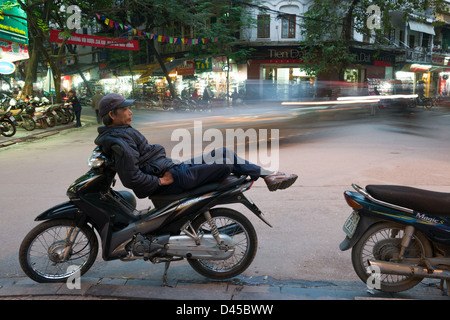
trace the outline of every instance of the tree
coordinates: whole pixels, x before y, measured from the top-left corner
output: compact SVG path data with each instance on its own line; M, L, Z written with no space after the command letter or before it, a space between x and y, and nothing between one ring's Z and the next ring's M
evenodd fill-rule
M70 37L71 31L67 25L67 21L71 14L64 9L74 4L81 9L81 24L85 25L89 24L97 7L102 6L110 5L113 1L103 0L96 1L92 3L79 3L79 1L69 0L17 0L17 2L27 14L27 18L29 30L30 50L31 55L28 64L25 77L25 84L23 90L24 94L32 95L32 87L35 77L37 63L42 56L51 69L55 86L55 91L56 101L60 101L61 85L61 63L63 59L69 56L77 56L76 52L71 48L71 52L67 53L66 48L66 41ZM57 45L50 41L50 25L64 30L64 38L62 43Z
M384 44L387 39L383 36L394 29L391 17L391 12L401 12L405 21L412 15L424 21L428 15L434 15L434 11L447 11L446 0L401 0L395 1L373 0L349 0L345 1L331 0L315 0L302 19L301 27L304 38L301 42L302 47L305 48L303 57L304 61L303 68L311 75L317 75L334 73L338 74L339 80L343 80L346 67L354 62L354 57L350 51L353 32L355 30L369 37L375 37L377 44ZM374 4L380 11L380 23L371 27L370 23L374 18L378 18L378 13L367 9Z
M252 20L248 17L243 16L246 6L240 3L251 3L253 0L239 1L239 4L232 1L191 0L187 1L175 0L131 0L118 3L119 10L104 8L101 13L137 29L142 28L146 31L152 30L156 33L160 31L179 37L183 37L181 30L187 26L193 35L183 35L190 38L219 38L220 42L212 42L189 46L188 52L181 52L171 51L171 55L178 54L185 57L205 57L219 55L225 55L230 59L237 59L246 55L248 50L238 48L235 41L242 26L251 24ZM176 96L172 83L165 65L166 56L162 55L155 45L155 40L142 36L137 38L144 39L147 43L151 53L159 64L166 77L171 95ZM171 43L166 46L176 46ZM160 44L161 48L167 44Z

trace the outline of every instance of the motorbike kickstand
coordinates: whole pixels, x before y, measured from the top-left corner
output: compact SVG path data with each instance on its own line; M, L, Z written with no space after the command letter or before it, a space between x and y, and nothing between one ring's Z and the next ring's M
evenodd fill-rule
M165 264L164 272L162 280L163 282L163 286L168 287L172 287L168 284L167 279L167 274L170 264L171 261L166 261Z

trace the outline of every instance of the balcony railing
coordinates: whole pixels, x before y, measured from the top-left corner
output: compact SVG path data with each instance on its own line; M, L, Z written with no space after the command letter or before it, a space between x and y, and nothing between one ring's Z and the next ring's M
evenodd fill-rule
M431 52L430 52L419 47L420 48L412 49L406 49L406 61L415 62L431 63L432 61L432 56Z

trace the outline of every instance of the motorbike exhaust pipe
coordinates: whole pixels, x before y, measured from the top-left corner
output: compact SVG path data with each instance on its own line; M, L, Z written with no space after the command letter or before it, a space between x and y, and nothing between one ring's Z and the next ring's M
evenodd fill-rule
M368 260L369 265L374 269L371 270L376 273L387 274L391 274L409 276L414 276L426 278L431 278L445 280L450 280L450 271L437 269L433 270L418 266L414 266L405 264L395 263L388 262L375 260Z

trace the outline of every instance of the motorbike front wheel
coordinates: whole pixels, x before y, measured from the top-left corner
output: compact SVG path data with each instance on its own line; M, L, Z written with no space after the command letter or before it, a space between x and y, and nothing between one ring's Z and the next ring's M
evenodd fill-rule
M373 274L369 272L369 268L368 260L378 260L390 262L396 262L400 252L402 239L404 235L404 226L389 222L384 223L375 224L364 233L352 250L352 263L355 271L359 277L363 282L368 283ZM375 288L385 292L398 292L408 290L421 282L423 278L419 277L388 274L381 274L378 280L379 287L375 286ZM406 249L403 258L415 258L430 257L432 250L426 237L420 233L415 232L410 244Z
M49 282L64 282L70 277L77 273L81 276L91 267L95 260L98 252L98 242L94 232L90 227L86 225L81 228L71 248L68 245L68 236L75 226L75 221L63 219L61 220L52 220L46 221L38 225L29 232L22 242L19 252L19 260L23 271L32 279L40 283ZM69 250L67 259L62 258L66 250Z
M1 125L2 123L3 127L1 130L1 134L4 136L9 137L13 136L16 132L16 128L15 123L8 119L4 119L2 120L1 121Z
M29 131L33 131L36 127L36 122L31 118L23 118L23 122L22 125L25 129L25 130Z
M234 245L234 252L232 256L225 260L213 260L187 259L192 268L200 274L209 278L220 280L231 278L240 274L248 268L252 262L256 254L257 248L257 236L254 227L246 217L240 213L234 210L226 208L219 208L210 210L211 216L220 234L225 234L231 238ZM202 213L192 224L194 229L200 237L205 234L211 234L212 230L210 225Z

